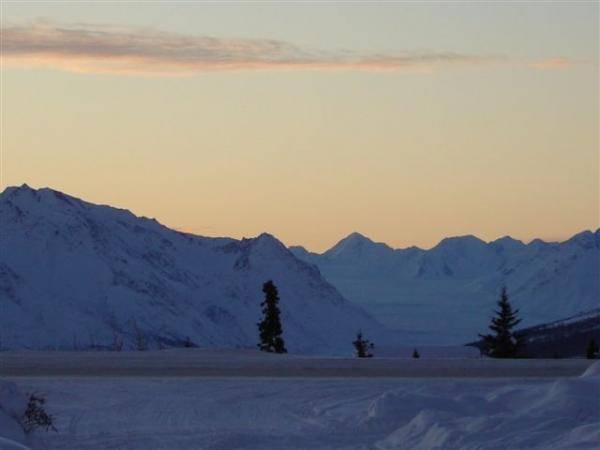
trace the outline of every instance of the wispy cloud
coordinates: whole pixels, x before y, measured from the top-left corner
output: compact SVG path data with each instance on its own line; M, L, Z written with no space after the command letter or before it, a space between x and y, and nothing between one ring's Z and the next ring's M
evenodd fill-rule
M530 62L529 65L532 67L540 69L563 69L568 67L572 65L572 61L566 58L562 57L553 57L555 58L550 58L535 60Z
M504 57L485 55L472 55L448 52L429 52L394 54L382 53L360 53L352 51L328 51L305 49L283 41L264 39L233 39L175 34L150 28L119 27L84 24L61 25L38 22L26 25L7 25L2 30L2 54L4 64L14 66L43 66L78 72L99 73L186 76L208 71L257 70L342 70L365 71L429 71L450 66L477 66L504 63L508 60Z

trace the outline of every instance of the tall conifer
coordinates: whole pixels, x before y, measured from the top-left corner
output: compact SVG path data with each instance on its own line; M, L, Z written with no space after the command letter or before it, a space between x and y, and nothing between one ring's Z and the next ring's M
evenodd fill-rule
M270 280L263 284L263 291L265 294L265 299L261 304L263 315L263 319L258 324L260 342L258 346L261 351L279 353L287 353L282 335L282 327L280 319L280 311L278 305L279 300L277 288L273 282Z
M512 332L512 329L522 321L517 316L519 311L512 309L505 287L503 287L500 298L497 303L499 310L495 311L496 317L492 318L489 328L493 333L485 335L478 335L483 339L484 349L484 353L491 357L500 358L515 358L522 344L521 340Z

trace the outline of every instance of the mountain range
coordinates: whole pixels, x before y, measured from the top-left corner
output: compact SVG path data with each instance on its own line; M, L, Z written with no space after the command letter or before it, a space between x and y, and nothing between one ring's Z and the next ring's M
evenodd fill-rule
M416 343L465 343L486 330L502 285L507 287L510 299L520 311L523 327L564 319L600 306L600 230L582 232L563 242L546 242L536 239L527 244L507 236L491 242L486 242L474 236L453 237L444 239L428 251L418 248L394 249L383 243L378 243L358 233L352 233L322 254L312 253L301 247L289 248L297 257L317 266L325 278L330 282L347 298L362 306L383 323L392 328L403 330L406 340Z
M343 298L335 288L324 279L316 267L297 258L277 239L267 233L251 239L210 238L195 236L170 229L151 219L136 216L129 211L90 203L48 188L36 190L24 185L5 189L0 198L0 343L3 348L107 348L122 339L125 349L134 347L141 338L151 348L189 344L211 347L256 347L258 336L256 324L260 318L260 304L264 297L261 290L264 282L272 278L279 290L285 341L289 351L319 354L352 354L351 343L358 329L384 340L385 329L362 309Z
M126 210L90 203L48 188L34 190L26 185L7 188L0 196L0 347L5 348L106 348L123 339L125 348L133 348L142 334L150 347L175 346L189 344L212 347L256 347L262 284L271 278L279 288L286 343L290 352L351 355L351 342L358 330L381 345L465 344L487 329L501 286L506 286L511 300L520 311L523 328L554 321L600 307L600 231L584 231L561 243L549 243L538 239L526 244L508 236L489 243L472 236L446 238L429 251L419 248L395 249L354 232L323 254L312 253L299 246L287 248L269 233L248 239L202 237L170 229L155 220L137 216Z

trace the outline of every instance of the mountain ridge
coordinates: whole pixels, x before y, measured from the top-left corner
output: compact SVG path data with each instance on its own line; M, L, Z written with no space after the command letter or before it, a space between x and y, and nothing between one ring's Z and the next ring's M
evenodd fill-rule
M257 313L256 301L261 299L260 286L266 279L283 277L282 298L292 296L299 306L306 295L310 300L305 312L287 311L290 339L300 341L312 333L319 337L311 344L291 349L312 353L327 340L326 333L303 322L316 320L315 299L324 296L331 314L352 317L343 327L346 338L337 337L331 351L339 352L353 330L362 329L373 336L380 326L365 311L390 327L401 331L405 343L465 343L486 328L500 286L506 284L515 305L523 310L524 325L531 326L560 319L600 306L600 231L585 230L560 243L534 240L527 244L508 236L487 242L471 235L444 238L430 250L413 247L394 249L354 231L324 253L312 253L299 246L287 247L271 234L263 233L253 238L205 237L168 228L154 219L136 216L129 210L94 204L49 188L33 189L26 185L7 188L0 196L0 277L0 300L5 299L15 315L20 303L30 308L28 314L38 321L24 320L33 335L43 326L43 305L33 299L51 295L79 308L78 299L89 295L92 309L102 310L102 321L114 325L116 315L123 334L131 338L132 318L137 314L145 317L136 321L148 327L155 340L160 341L158 325L169 330L171 342L180 342L190 334L208 345L239 346L252 341ZM146 296L174 315L185 306L196 310L196 323L176 328L157 317L147 317L140 308L140 297ZM93 279L98 291L89 292L68 276L70 263L75 277ZM12 330L13 336L0 336L4 346L23 339L23 331ZM99 337L81 339L107 342L112 331L100 325ZM62 336L57 346L67 347L73 337ZM132 310L114 314L123 304ZM325 331L330 325L327 320L318 319ZM221 334L229 325L232 333L229 338ZM31 274L32 269L41 267L40 274ZM39 344L53 339L38 337ZM206 296L192 293L205 290Z
M297 258L274 236L264 233L254 238L209 238L173 230L152 219L136 216L128 210L90 203L49 188L33 189L25 185L6 189L0 196L0 299L3 313L0 317L2 328L0 339L4 348L66 348L98 346L109 347L116 333L123 339L127 348L134 346L137 330L142 331L151 346L182 346L188 339L200 346L255 347L258 337L256 323L259 319L262 283L272 278L279 287L286 343L291 352L330 354L350 354L352 338L359 328L376 336L388 336L384 328L359 307L349 302L324 279L316 267Z
M301 244L291 245L287 248L294 249L303 250L310 254L322 256L335 248L341 243L356 236L360 237L362 241L384 246L393 251L403 251L412 250L429 251L439 246L446 241L458 241L475 239L488 245L493 244L501 245L512 244L521 246L540 245L538 244L547 245L562 244L580 237L596 236L600 235L600 228L595 230L591 229L587 229L577 232L570 236L561 240L546 240L539 238L533 238L527 243L520 239L515 238L509 235L505 235L495 239L486 240L475 235L471 234L447 236L443 238L430 248L424 248L416 245L412 245L405 247L394 247L387 243L382 241L377 241L362 233L354 231L339 240L330 247L320 252L310 250Z
M527 244L508 236L487 242L472 235L445 238L429 250L410 248L394 249L384 244L378 244L362 234L356 251L326 251L322 253L312 253L297 247L290 248L298 257L316 265L324 276L346 297L362 306L388 326L411 332L417 343L467 342L486 328L501 286L506 285L516 306L522 309L524 325L530 326L562 319L600 306L600 229L582 231L561 242L546 242L536 238ZM356 241L356 235L352 234L339 242Z

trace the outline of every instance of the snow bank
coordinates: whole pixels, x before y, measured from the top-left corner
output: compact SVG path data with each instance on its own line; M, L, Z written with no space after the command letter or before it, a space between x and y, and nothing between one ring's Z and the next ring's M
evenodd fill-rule
M600 361L598 361L591 365L581 376L583 378L600 378Z
M371 404L366 415L368 422L378 418L388 423L402 424L377 443L376 447L380 449L408 448L417 450L446 449L515 448L551 448L555 449L600 448L600 362L592 365L581 377L561 379L557 381L538 385L524 384L511 384L476 394L449 395L412 393L400 395L383 394ZM424 408L407 421L407 411ZM447 394L453 389L446 389Z
M10 382L0 381L0 449L22 449L29 448L24 445L25 439L25 435L20 423L20 419L25 411L27 404L27 398L17 387L14 383Z
M600 449L600 377L594 376L572 378L544 379L520 379L344 378L202 378L190 377L168 378L135 377L117 378L23 378L18 382L24 391L44 391L52 398L52 411L58 418L58 433L45 433L43 447L30 444L33 449L76 448L80 450L111 447L144 450L167 448L269 449L288 448L452 450L529 449L543 450Z

